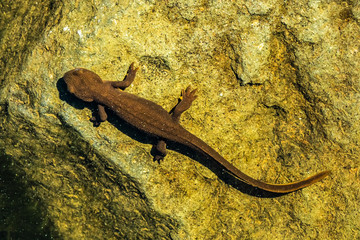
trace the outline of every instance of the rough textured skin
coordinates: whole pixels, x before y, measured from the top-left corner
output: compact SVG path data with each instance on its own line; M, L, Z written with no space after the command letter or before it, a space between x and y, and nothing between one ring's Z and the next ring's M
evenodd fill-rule
M0 238L25 239L182 239L360 239L359 203L360 175L360 1L319 1L311 0L289 1L111 1L106 0L88 1L37 1L1 0L0 15L0 107L1 211ZM200 155L192 154L195 160L173 150L160 165L151 163L149 139L137 131L130 130L114 115L96 129L88 120L93 104L73 100L63 81L59 81L67 71L80 66L93 71L106 80L121 80L133 58L140 67L136 81L125 91L153 101L170 111L180 90L190 84L198 89L196 102L181 116L181 123L186 129L206 142L235 166L251 176L264 182L285 183L301 179L326 169L332 169L330 175L312 186L281 197L255 197L266 193L245 184L231 185L234 178L218 174L222 170ZM54 231L38 234L49 224ZM179 149L180 144L168 144L168 148ZM30 214L35 210L43 214Z
M98 116L92 119L98 126L101 121L105 121L107 117L104 107L107 107L116 113L121 118L133 126L148 134L158 138L158 143L155 147L158 152L154 159L158 161L162 159L166 154L166 141L168 140L179 143L198 151L220 163L229 172L248 184L270 192L283 193L292 192L310 185L320 180L329 174L331 171L324 171L301 181L287 184L270 184L259 181L248 176L236 168L207 144L186 130L178 123L181 114L189 108L197 96L195 95L196 89L192 91L188 88L182 91L182 100L175 106L174 110L170 113L156 103L122 91L118 91L116 88L124 89L132 83L135 77L137 69L134 68L134 63L132 63L129 69L126 77L123 81L103 82L99 76L93 72L82 68L77 68L64 74L64 80L67 85L68 91L80 99L87 102L95 101L98 105Z

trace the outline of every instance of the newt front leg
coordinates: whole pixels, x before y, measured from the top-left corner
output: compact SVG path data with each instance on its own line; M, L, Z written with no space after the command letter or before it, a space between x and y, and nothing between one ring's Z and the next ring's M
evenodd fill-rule
M137 70L140 68L134 68L134 63L132 63L129 68L125 77L124 80L120 81L104 81L105 84L109 84L114 88L119 88L123 90L124 90L131 85L135 78ZM107 115L105 109L103 105L98 104L97 107L98 107L97 111L93 114L94 116L90 119L94 124L94 126L99 126L101 122L103 122L107 120Z

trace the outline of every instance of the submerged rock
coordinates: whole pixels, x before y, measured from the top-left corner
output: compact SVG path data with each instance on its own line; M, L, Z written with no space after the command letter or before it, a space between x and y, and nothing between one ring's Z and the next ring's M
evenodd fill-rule
M3 209L0 235L10 238L119 239L234 239L238 238L261 239L303 238L336 239L358 238L359 165L359 51L360 47L359 6L355 4L314 1L293 2L259 1L237 2L223 1L102 1L62 3L49 0L40 2L6 1L0 4L0 117L0 141L2 168L0 177L3 191L1 202ZM201 157L172 144L164 161L159 164L153 162L150 154L152 139L133 129L111 114L109 121L96 128L89 120L95 106L72 98L61 81L64 73L79 66L90 69L106 80L121 80L133 60L140 69L134 83L126 90L155 102L170 110L176 103L182 89L190 85L199 91L197 99L180 121L183 126L206 142L242 171L259 180L274 183L285 183L301 179L323 170L332 170L332 175L313 186L284 196L270 195L222 175L222 171ZM30 229L37 229L30 236ZM24 224L18 224L20 218Z

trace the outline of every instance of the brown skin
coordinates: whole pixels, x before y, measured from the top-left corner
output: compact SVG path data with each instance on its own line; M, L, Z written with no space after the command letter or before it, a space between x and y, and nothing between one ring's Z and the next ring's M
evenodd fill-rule
M331 171L324 171L300 181L287 184L270 184L251 178L239 170L226 160L212 148L204 142L186 130L179 124L179 120L182 113L188 109L196 98L196 89L191 91L190 87L182 91L182 98L170 114L163 108L154 102L144 99L132 94L117 90L118 87L123 90L133 82L138 68L134 68L134 63L132 63L128 71L126 78L122 81L102 81L98 75L86 69L78 68L65 73L64 80L67 85L68 91L84 101L89 102L95 101L98 105L98 117L91 119L98 125L107 119L107 115L105 111L105 106L113 111L119 117L138 129L159 139L155 147L158 153L153 159L159 161L165 157L166 153L166 141L170 141L182 144L203 154L213 159L223 166L228 172L246 183L253 186L270 192L281 193L288 193L308 186L319 181L329 174Z

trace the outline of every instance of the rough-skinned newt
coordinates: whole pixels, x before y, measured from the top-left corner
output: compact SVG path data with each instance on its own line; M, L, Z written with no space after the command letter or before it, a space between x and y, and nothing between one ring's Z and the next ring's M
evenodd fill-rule
M288 193L308 186L319 181L329 174L331 171L324 171L300 181L286 184L270 184L255 179L241 172L206 143L188 131L179 124L179 120L182 113L188 109L196 98L196 89L192 91L189 87L182 91L182 98L170 113L157 104L153 102L137 96L117 89L118 88L123 90L133 82L138 68L134 68L134 63L132 63L123 81L103 81L98 75L91 71L81 68L77 68L70 71L66 72L63 78L67 86L68 91L73 94L78 98L86 102L96 102L98 105L98 116L91 119L98 125L107 119L107 115L105 111L105 107L109 108L119 117L136 128L150 135L155 137L158 141L154 147L158 152L153 159L159 161L165 157L166 153L166 141L170 141L182 144L209 157L217 162L232 175L244 182L255 187L271 192L280 193Z

